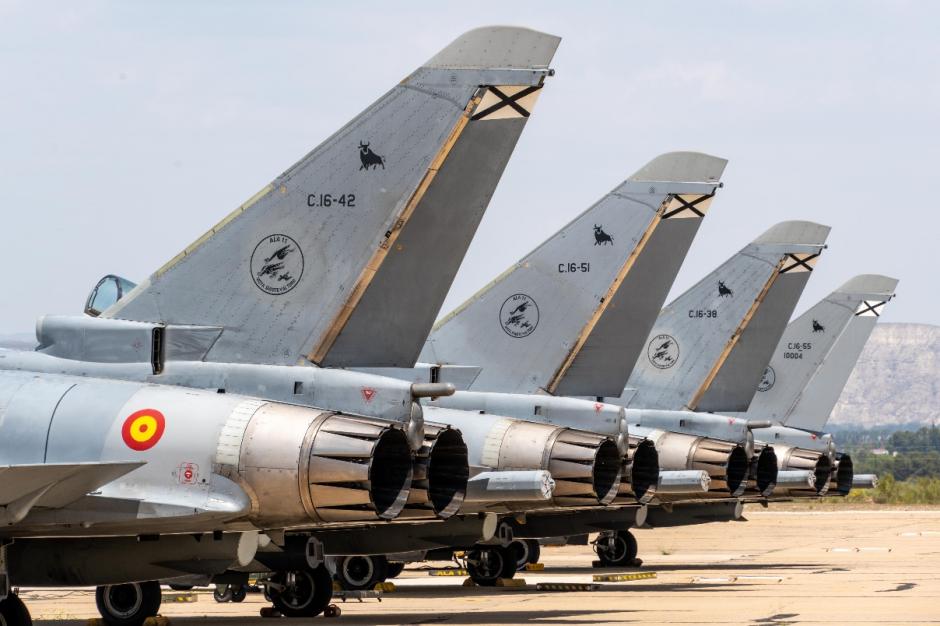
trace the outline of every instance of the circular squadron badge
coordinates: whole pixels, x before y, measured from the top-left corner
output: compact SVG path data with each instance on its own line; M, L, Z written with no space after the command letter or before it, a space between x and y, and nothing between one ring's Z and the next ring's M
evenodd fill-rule
M763 374L760 382L757 388L758 392L766 392L774 386L776 377L774 369L770 366L767 366Z
M250 269L253 281L259 289L271 295L282 295L292 290L298 283L303 273L304 265L304 259L300 248L296 241L284 234L273 234L260 241L253 251L250 264Z
M675 365L679 356L679 347L677 342L674 337L666 334L660 334L653 338L648 347L648 357L652 365L659 369L668 369Z
M515 338L522 338L531 334L536 328L539 321L539 308L532 298L524 294L515 294L506 299L501 308L499 316L501 326L508 335Z

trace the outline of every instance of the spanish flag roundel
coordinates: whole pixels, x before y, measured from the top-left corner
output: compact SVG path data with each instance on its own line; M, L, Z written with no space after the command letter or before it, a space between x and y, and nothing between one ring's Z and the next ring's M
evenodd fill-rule
M135 451L145 451L157 444L165 431L165 419L163 414L155 409L145 409L134 412L125 419L122 429L122 436L126 445Z

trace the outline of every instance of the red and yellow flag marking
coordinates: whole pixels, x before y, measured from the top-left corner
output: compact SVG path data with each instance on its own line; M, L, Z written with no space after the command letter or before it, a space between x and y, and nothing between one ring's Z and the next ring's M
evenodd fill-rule
M134 412L126 418L122 427L122 436L125 443L129 448L138 451L145 451L156 445L163 435L165 428L165 419L163 414L155 409L145 409Z

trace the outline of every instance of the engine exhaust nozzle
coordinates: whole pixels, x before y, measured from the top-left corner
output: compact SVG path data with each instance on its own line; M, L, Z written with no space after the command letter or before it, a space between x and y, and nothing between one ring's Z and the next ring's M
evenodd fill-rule
M467 493L469 474L469 459L467 446L460 431L445 425L425 422L424 427L424 442L415 455L412 485L406 506L401 516L404 519L438 518L446 519L457 513L464 501Z

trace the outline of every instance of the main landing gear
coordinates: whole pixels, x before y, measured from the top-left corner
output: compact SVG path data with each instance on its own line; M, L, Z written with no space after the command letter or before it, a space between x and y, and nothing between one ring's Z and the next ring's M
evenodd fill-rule
M466 552L466 565L468 573L473 582L480 586L495 586L499 578L510 579L516 574L516 561L510 548L498 545L479 545Z
M131 583L99 586L96 590L96 604L104 622L109 626L141 626L147 618L157 616L162 598L160 584L154 581L139 583Z
M336 578L343 590L369 590L374 588L377 583L383 582L390 577L390 565L385 555L352 555L338 558L336 564ZM402 571L398 569L395 575Z
M213 592L213 596L216 602L222 603L231 602L240 603L246 599L249 588L247 584L217 584Z
M320 614L329 606L333 591L331 576L325 565L321 564L314 568L277 572L266 583L267 594L276 610L285 617L312 617Z
M537 540L531 539L514 539L508 546L514 560L517 571L524 571L527 565L537 563L540 556L540 545Z
M0 626L32 626L32 621L28 609L19 597L11 591L6 598L0 601Z
M629 530L607 531L601 534L595 542L595 548L601 565L607 567L626 567L635 566L638 547L636 539Z

